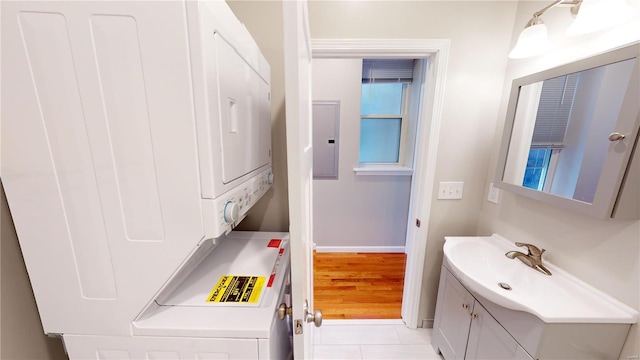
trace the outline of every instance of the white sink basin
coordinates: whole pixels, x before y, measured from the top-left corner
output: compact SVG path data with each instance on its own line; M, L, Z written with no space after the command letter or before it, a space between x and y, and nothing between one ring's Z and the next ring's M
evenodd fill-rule
M526 253L526 248L516 247L513 243L496 234L486 237L446 237L444 246L445 266L470 290L496 304L509 309L531 313L547 323L620 323L632 324L637 322L638 311L620 302L549 263L543 262L553 275L549 276L527 266L518 259L510 259L505 256L506 251L516 250ZM512 290L503 289L498 283L508 284Z

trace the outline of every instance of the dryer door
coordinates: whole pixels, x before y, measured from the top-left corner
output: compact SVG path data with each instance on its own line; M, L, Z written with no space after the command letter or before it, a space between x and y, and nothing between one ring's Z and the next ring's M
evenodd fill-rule
M220 112L219 133L221 146L222 164L222 184L227 184L270 163L270 136L271 118L270 109L270 87L268 83L226 40L221 34L217 32L214 36L217 58L217 66L220 106Z

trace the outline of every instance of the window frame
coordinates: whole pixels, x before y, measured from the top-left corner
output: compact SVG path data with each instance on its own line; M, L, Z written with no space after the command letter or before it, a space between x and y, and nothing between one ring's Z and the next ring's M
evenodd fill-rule
M396 82L402 83L402 93L401 114L374 114L362 115L362 105L360 108L360 127L361 129L363 119L400 119L401 123L400 130L400 136L398 148L398 162L362 162L360 156L360 144L358 147L358 163L359 168L370 166L383 166L404 167L404 161L407 149L406 146L409 125L411 86L411 82L405 81L393 81ZM374 85L376 82L362 82L361 92L364 85ZM363 141L362 140L360 132L359 142ZM383 81L377 83L383 83Z

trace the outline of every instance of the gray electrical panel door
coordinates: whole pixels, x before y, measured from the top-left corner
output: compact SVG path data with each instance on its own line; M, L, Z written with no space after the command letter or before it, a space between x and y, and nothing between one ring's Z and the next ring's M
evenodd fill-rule
M339 101L313 101L312 115L313 117L313 179L338 179L338 173L339 143L338 139L339 127L339 116L340 112L339 105Z

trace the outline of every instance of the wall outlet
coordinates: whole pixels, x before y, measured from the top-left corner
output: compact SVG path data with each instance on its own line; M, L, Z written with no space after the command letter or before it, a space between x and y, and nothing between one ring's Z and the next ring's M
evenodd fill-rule
M464 182L440 182L439 186L438 199L462 199Z
M493 183L490 183L488 195L488 201L493 203L498 204L499 200L500 193L500 189L494 187Z

